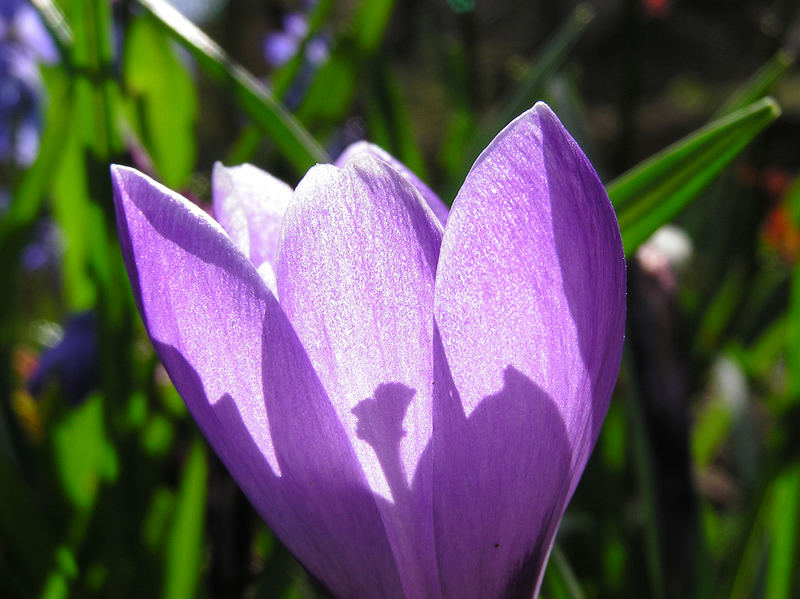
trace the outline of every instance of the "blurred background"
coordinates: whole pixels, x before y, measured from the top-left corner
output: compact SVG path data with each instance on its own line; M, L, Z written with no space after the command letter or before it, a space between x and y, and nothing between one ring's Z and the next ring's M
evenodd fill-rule
M375 142L403 160L450 204L476 155L506 123L540 99L547 100L593 161L617 209L629 265L628 332L622 371L603 433L562 524L541 595L549 598L800 597L800 71L793 62L800 43L800 4L794 0L600 0L589 2L446 0L367 0L284 2L265 0L0 0L0 578L1 597L200 597L309 598L326 596L264 526L200 435L154 354L135 308L116 237L108 167L112 161L135 166L207 208L212 164L251 162L295 185L307 168L362 138Z

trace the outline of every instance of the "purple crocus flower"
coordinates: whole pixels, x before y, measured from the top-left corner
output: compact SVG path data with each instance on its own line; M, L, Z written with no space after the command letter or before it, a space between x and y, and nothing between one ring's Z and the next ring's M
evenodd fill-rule
M139 309L157 352L201 429L265 521L302 563L338 597L478 598L531 596L537 592L557 528L598 435L619 369L625 316L625 266L618 226L606 193L590 163L548 107L541 102L509 124L476 160L448 215L440 200L396 161L373 146L361 144L337 164L314 166L294 190L252 166L214 169L214 208L220 225L187 200L128 167L112 168L121 244Z

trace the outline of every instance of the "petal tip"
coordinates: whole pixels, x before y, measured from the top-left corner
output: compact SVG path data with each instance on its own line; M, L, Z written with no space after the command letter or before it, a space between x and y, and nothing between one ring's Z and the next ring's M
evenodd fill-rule
M352 143L341 153L340 157L351 157L355 155L363 152L368 151L375 146L369 142L365 140L359 140Z
M369 152L373 149L373 144L371 144L365 140L359 140L347 146L339 155L335 160L334 164L341 167L345 165L355 156L362 153Z
M360 153L353 155L348 161L344 167L347 170L358 172L364 170L369 170L373 172L377 169L383 168L389 166L387 163L368 152L360 152Z
M533 112L540 116L554 117L555 114L551 107L545 102L540 100L535 103L531 110Z
M329 186L336 186L341 173L343 169L336 165L323 163L318 163L309 169L300 181L295 189L293 204L298 205L301 203L300 199L305 197L306 190L323 189Z
M131 176L137 178L147 177L143 173L132 167L115 163L110 165L110 171L113 182L119 185L123 185L124 179Z
M140 181L150 186L167 189L148 175L133 167L125 165L115 164L111 164L110 169L112 180L116 187L127 187L132 181Z
M119 210L123 210L123 205L129 198L129 193L132 183L136 181L143 181L150 184L154 183L150 178L133 167L113 163L110 167L110 171L114 202L117 204Z

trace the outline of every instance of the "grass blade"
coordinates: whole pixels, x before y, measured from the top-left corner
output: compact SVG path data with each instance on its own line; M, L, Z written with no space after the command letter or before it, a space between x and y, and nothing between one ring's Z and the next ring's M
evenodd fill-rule
M123 59L123 75L128 93L130 119L152 160L159 179L172 188L181 188L195 167L196 147L193 133L197 118L198 102L194 81L161 28L156 26L151 17L144 15L134 19L129 26Z
M794 63L796 58L793 52L787 49L781 49L750 78L739 87L715 114L713 118L720 118L743 108L764 97L778 80Z
M211 39L165 0L138 0L176 40L188 50L211 77L226 86L239 105L262 129L299 173L303 173L317 162L330 162L327 153L310 134L261 83L240 65L236 63Z
M208 467L204 445L199 439L195 439L185 465L178 495L176 499L174 518L166 550L166 567L164 591L163 597L171 599L190 599L195 596L199 582L203 549L203 525L205 514Z
M655 155L608 184L607 191L617 211L626 254L630 254L659 227L669 221L698 196L765 127L780 115L780 108L772 98L765 98L718 120L713 122Z
M594 17L594 10L586 4L579 4L571 15L551 37L535 60L510 99L489 126L482 129L472 140L463 156L462 166L453 173L453 178L446 187L449 193L444 194L446 198L451 198L461 185L465 176L480 153L488 144L510 121L533 105L536 101L544 96L546 84L558 71Z
M800 400L800 262L796 262L791 275L789 305L786 326L786 349L787 403L794 403ZM791 224L796 228L800 228L800 178L797 178L787 194L786 200L789 211Z
M648 434L642 404L642 399L637 388L637 383L633 381L629 388L626 406L634 460L634 469L641 498L643 515L645 564L647 568L650 596L656 599L665 599L665 585L664 562L661 549L662 543L658 523L657 488L653 458L652 444ZM630 351L623 352L622 369L627 372L634 373Z
M584 599L584 595L577 579L566 557L558 544L554 544L553 548L545 574L543 585L547 592L547 596L553 599Z
M478 144L480 152L494 136L514 118L529 108L545 94L546 85L563 64L595 16L594 10L588 4L579 4L570 16L552 36L523 79L513 95L503 109L484 139Z
M769 556L767 564L765 599L789 599L794 596L792 588L798 577L797 559L798 543L800 536L800 461L777 477L775 484L770 526L771 530Z
M116 81L111 77L110 67L115 59L110 32L112 20L110 4L99 0L72 0L71 21L74 34L74 42L71 48L71 58L75 71L75 117L80 120L82 133L81 143L93 151L96 157L106 160L123 146L116 128L118 91Z
M73 34L60 7L52 0L31 0L31 2L39 13L43 22L59 48L62 55L67 53L74 40Z

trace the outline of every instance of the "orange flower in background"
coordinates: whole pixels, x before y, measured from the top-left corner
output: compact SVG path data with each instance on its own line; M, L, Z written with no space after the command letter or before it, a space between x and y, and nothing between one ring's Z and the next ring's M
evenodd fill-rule
M659 19L664 18L668 15L670 3L669 0L643 0L642 4L648 16L652 18L657 18Z
M767 245L781 255L782 258L791 264L796 264L800 254L800 228L793 222L787 203L780 203L774 207L767 217L762 232L762 237Z
M766 217L762 230L762 238L766 245L775 251L786 261L791 264L795 264L800 256L800 228L793 218L788 201L788 192L795 177L780 168L768 167L763 170L759 177L759 182L765 193L777 202Z

